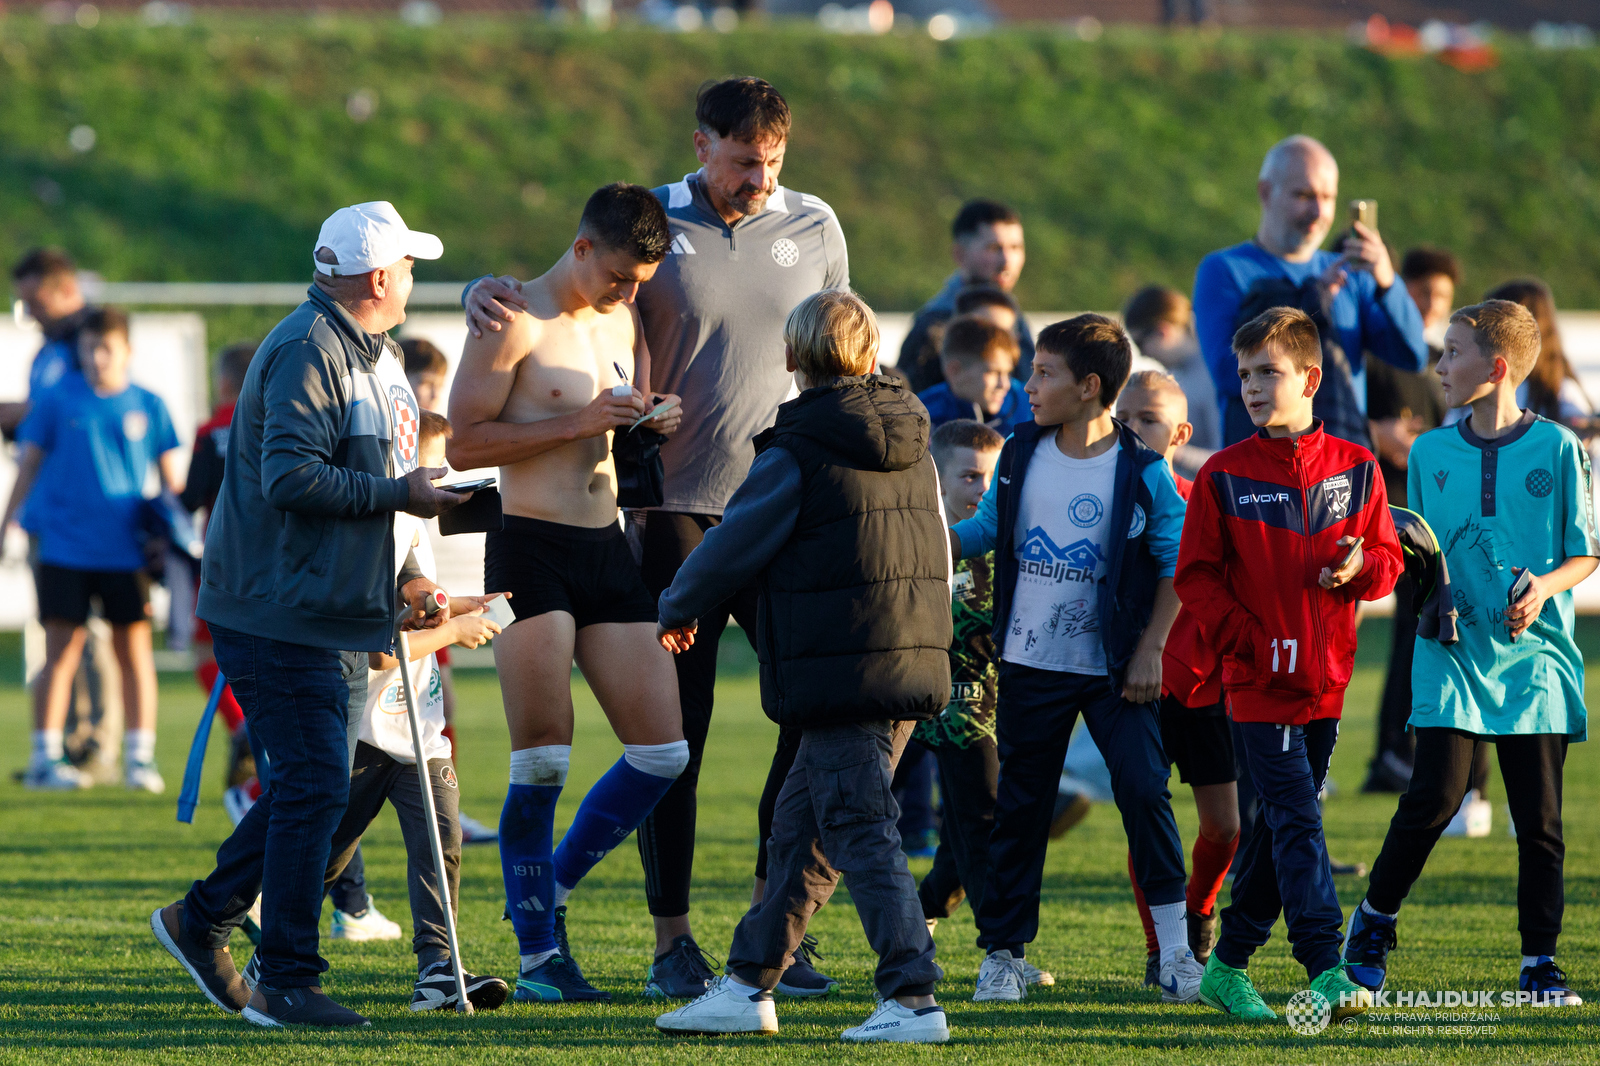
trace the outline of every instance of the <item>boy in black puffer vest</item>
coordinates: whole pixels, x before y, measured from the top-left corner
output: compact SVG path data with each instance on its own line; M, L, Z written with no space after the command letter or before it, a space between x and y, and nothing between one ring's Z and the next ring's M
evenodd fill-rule
M865 1023L842 1034L855 1041L943 1042L949 1038L944 1013L933 1001L934 984L942 977L896 830L898 809L890 795L892 768L910 730L894 725L929 719L949 701L950 556L937 474L928 450L929 421L923 405L906 389L872 373L879 333L871 310L850 291L827 290L805 300L791 313L785 326L788 366L802 392L779 409L776 425L756 439L757 459L722 518L685 562L659 603L661 642L676 654L692 644L697 618L754 579L761 591L757 639L763 709L780 725L802 732L799 747L775 809L764 899L747 913L735 933L726 973L705 995L656 1021L667 1032L776 1032L772 992L803 939L809 919L830 897L842 872L850 876L852 898L880 961L875 979L882 1001Z

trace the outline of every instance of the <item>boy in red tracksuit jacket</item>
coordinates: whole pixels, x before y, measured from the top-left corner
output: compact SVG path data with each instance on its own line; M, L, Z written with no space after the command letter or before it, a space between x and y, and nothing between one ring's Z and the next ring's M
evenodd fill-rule
M1295 958L1305 966L1312 988L1327 999L1336 1021L1368 1009L1372 997L1339 966L1343 916L1335 891L1317 799L1329 765L1356 647L1356 602L1389 594L1403 566L1375 457L1360 446L1327 435L1312 415L1312 400L1321 381L1321 347L1315 324L1300 310L1279 306L1250 321L1234 337L1243 401L1259 432L1212 457L1201 470L1189 501L1174 585L1210 645L1223 656L1223 693L1262 805L1259 823L1237 864L1231 903L1221 914L1221 932L1199 990L1204 1003L1246 1018L1275 1018L1252 985L1245 967L1283 912Z

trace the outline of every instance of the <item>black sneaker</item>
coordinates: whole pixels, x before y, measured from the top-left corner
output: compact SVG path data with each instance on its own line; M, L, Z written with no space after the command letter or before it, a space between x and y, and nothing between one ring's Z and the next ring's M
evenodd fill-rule
M1219 912L1215 906L1209 914L1201 914L1186 910L1186 915L1189 947L1195 958L1202 966L1208 961L1218 937Z
M1148 953L1143 983L1144 987L1160 987L1160 951Z
M783 973L776 987L776 991L787 996L798 998L810 998L823 997L840 988L838 980L816 971L811 958L822 959L815 937L807 933L793 953L793 962Z
M566 926L567 907L563 905L555 908L554 915L554 933L559 953L567 962L571 968L578 976L580 980L584 980L582 971L571 951Z
M250 991L244 984L226 945L214 949L194 941L183 929L182 918L184 904L181 900L166 907L155 910L151 915L150 924L157 942L182 965L208 1000L228 1013L237 1013L244 1009L250 998Z
M460 996L453 965L449 959L431 964L420 972L416 981L410 1009L415 1012L456 1008ZM492 1011L501 1006L511 993L506 982L496 977L475 975L467 972L465 976L468 1001L474 1009Z
M707 992L716 979L716 970L721 963L701 948L691 935L682 935L675 940L667 952L655 958L647 976L645 995L649 997L687 999L695 999Z
M1369 766L1369 772L1361 791L1368 794L1398 794L1408 791L1412 768L1393 752L1386 752L1379 757L1373 759Z
M611 995L590 985L574 962L559 951L538 967L520 973L512 999L518 1002L611 1002Z
M1540 955L1535 966L1525 967L1521 970L1519 981L1519 991L1532 994L1531 1007L1543 1007L1582 1006L1583 998L1570 988L1567 977L1551 956Z
M363 1016L333 1001L317 986L293 988L281 992L258 986L243 1010L243 1017L253 1024L265 1027L280 1027L294 1025L325 1027L370 1027L370 1021Z

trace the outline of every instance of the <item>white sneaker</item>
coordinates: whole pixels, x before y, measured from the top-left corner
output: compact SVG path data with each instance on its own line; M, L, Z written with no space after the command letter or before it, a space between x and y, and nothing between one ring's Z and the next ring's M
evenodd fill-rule
M1472 789L1467 792L1459 809L1443 832L1443 836L1474 838L1481 838L1489 835L1492 829L1492 805L1481 797L1477 789Z
M1054 986L1055 979L1052 973L1040 969L1023 958L1021 965L1023 980L1027 986Z
M655 1025L664 1032L685 1034L747 1033L776 1034L778 1026L772 994L761 990L753 995L733 988L730 977L722 975L715 981L707 992L682 1007L657 1017Z
M458 821L461 829L463 845L493 843L498 841L498 829L486 825L463 813L458 813Z
M244 786L232 786L225 790L223 797L223 805L225 812L233 825L237 827L256 802Z
M1002 949L988 954L981 965L973 1002L1019 1002L1026 997L1026 983L1021 959L1014 959L1009 950Z
M840 1039L856 1042L945 1043L950 1037L945 1011L937 1005L920 1009L906 1008L892 998L879 1003L868 1018L859 1026L844 1030Z
M367 908L358 918L335 908L333 914L331 938L353 941L398 940L403 934L399 925L386 917L376 908L372 897L369 893L366 898Z
M23 779L24 787L31 790L56 791L67 791L91 788L94 782L91 777L62 759L53 761L38 761L30 763Z
M1199 998L1201 982L1205 975L1205 969L1195 958L1191 950L1185 948L1182 953L1161 967L1159 981L1162 999L1166 1002L1183 1004L1196 1002Z
M153 762L142 763L130 762L126 764L125 777L125 785L128 789L143 791L158 795L164 793L165 789L164 779Z
M928 931L931 937L933 935L939 923L939 918L926 918L925 920Z

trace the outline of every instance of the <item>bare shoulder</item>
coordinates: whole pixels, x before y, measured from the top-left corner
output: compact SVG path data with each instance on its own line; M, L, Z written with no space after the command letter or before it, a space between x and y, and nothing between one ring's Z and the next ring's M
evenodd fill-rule
M544 324L536 315L518 310L499 331L485 329L479 337L468 335L463 350L463 366L491 367L504 368L518 364L534 352L544 332Z

